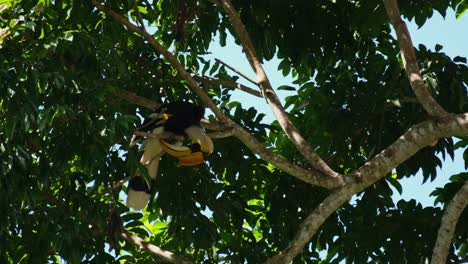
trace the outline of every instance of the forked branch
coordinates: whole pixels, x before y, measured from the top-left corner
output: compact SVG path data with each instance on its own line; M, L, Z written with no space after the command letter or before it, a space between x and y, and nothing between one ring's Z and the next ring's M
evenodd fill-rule
M331 169L326 162L321 159L318 154L316 154L308 143L303 137L298 130L290 120L270 82L266 74L256 53L255 48L245 27L230 0L219 0L224 9L244 49L247 58L252 68L256 74L257 79L257 83L262 91L262 93L273 112L283 130L296 147L315 169L330 177L335 178L340 177L338 173Z
M414 126L392 144L368 162L351 174L351 178L357 178L361 181L348 184L340 189L338 189L331 194L316 208L312 212L301 224L294 238L287 247L276 255L269 259L267 263L288 263L299 254L318 230L328 217L352 197L356 193L362 191L372 184L383 178L393 169L415 154L419 150L429 145L436 139L444 137L459 136L468 134L468 113L449 117L439 121L432 120L423 122ZM464 195L465 203L468 196Z
M404 67L408 76L412 89L421 105L430 116L439 117L447 116L448 114L437 102L432 96L426 87L418 65L418 64L413 46L412 40L405 22L401 18L400 11L398 5L397 0L384 0L385 8L390 21L394 28L397 36L398 45L399 45Z
M182 258L169 251L163 249L155 245L145 241L141 238L135 235L128 231L124 230L121 234L122 238L129 242L130 242L140 247L142 250L150 252L163 259L168 262L178 264L188 264L195 263L190 261L185 260Z

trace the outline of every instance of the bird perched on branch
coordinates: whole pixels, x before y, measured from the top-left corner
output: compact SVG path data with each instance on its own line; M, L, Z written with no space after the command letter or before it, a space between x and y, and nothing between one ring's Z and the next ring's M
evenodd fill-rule
M143 142L140 149L143 153L139 162L146 167L148 175L152 180L149 184L139 172L129 182L126 205L137 210L142 209L146 206L154 190L154 182L157 174L160 157L166 153L178 159L181 166L193 166L204 162L207 155L213 152L213 143L211 139L205 132L200 123L204 115L205 109L202 107L189 102L176 102L163 105L159 108L144 121L141 127L137 129L129 145L133 146L139 141ZM191 142L187 147L183 145L186 138Z

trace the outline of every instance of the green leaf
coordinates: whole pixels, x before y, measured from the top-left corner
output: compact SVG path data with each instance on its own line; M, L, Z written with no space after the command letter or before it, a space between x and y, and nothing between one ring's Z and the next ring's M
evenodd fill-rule
M453 60L454 62L467 63L467 59L465 57L457 56L453 58Z
M456 18L459 19L463 16L468 9L468 2L464 1L461 1L459 5L457 6L455 14L456 14Z
M152 224L146 224L145 226L150 230L153 235L157 235L166 231L168 226L167 223L158 221Z
M122 222L127 222L137 220L142 218L143 216L143 214L138 212L134 213L130 213L126 214L121 217Z
M217 71L220 65L221 64L217 61L215 61L215 62L209 73L211 75L215 74L213 73Z
M468 147L463 153L464 165L465 169L468 169Z
M398 179L394 178L392 173L392 175L393 176L384 178L397 190L400 195L402 194L403 188Z
M287 85L283 85L281 86L280 86L276 89L278 90L293 91L297 90L296 89L295 87Z

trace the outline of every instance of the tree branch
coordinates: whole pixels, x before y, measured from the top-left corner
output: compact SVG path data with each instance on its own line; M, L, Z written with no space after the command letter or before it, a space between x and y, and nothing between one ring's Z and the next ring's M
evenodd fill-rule
M229 65L223 61L217 58L215 58L216 61L224 65L242 77L253 84L257 86L258 86L258 83L254 80L249 77L248 76L237 69Z
M211 84L220 85L226 87L239 89L245 92L258 97L263 97L260 91L254 89L241 84L233 81L223 80L210 77L202 76L193 76L194 79L198 81Z
M234 133L233 129L227 129L227 130L215 132L207 133L208 136L212 138L223 138L230 137L234 135Z
M121 89L119 89L113 94L115 95L121 99L133 104L146 108L153 110L154 110L161 106L161 104L157 102L138 95L132 92Z
M194 262L187 261L171 252L163 249L155 245L145 241L141 238L122 228L119 232L121 237L127 241L140 247L140 249L144 250L153 254L171 263L182 264L189 264ZM88 215L88 212L84 211L77 211L71 210L69 206L66 206L53 195L47 193L44 197L47 202L51 204L60 208L60 210L72 216L78 213L82 219L87 219L90 225L97 229L98 232L93 234L105 237L103 236L110 235L105 232L100 224L93 221L93 218ZM116 216L120 219L119 215Z
M141 13L139 11L138 7L139 1L137 1L139 0L135 1L134 9L136 14L136 16L140 25L140 28L145 31L146 31L146 27L145 27L143 19Z
M255 153L259 154L264 160L272 164L283 171L307 183L329 189L335 189L346 184L343 176L339 175L336 177L324 177L323 173L312 168L310 169L305 169L293 163L291 163L279 156L266 147L253 137L252 137L250 133L239 127L234 128L234 135L238 138L250 149Z
M348 176L353 179L361 179L358 181L352 182L330 194L301 224L294 238L286 248L268 260L267 263L288 263L301 252L304 247L316 233L318 229L332 213L336 211L339 207L351 198L353 194L357 193L365 189L372 184L384 177L393 169L415 154L419 150L429 145L435 140L442 137L459 136L468 134L468 113L443 118L438 121L433 120L423 122L414 126L388 147L371 160Z
M468 204L468 179L459 191L455 195L447 207L441 220L441 224L439 229L437 239L433 251L432 259L431 260L431 264L445 264L451 242L453 238L457 222L464 209Z
M195 263L193 262L187 261L171 252L163 249L155 245L145 241L141 238L137 236L126 230L125 230L121 232L121 237L127 241L136 245L140 247L140 249L154 254L171 263L182 264L186 264Z
M220 2L224 9L233 27L236 32L243 47L247 58L252 68L256 74L257 82L261 89L262 93L272 110L280 125L288 137L309 163L317 170L330 177L335 178L340 177L338 173L331 169L326 162L321 159L313 150L306 140L302 136L288 117L287 114L273 88L266 74L256 53L255 48L245 27L239 17L235 9L230 0L221 0Z
M11 32L9 28L7 27L5 28L0 28L0 44L2 40L4 38L5 38L11 34Z
M344 185L344 180L342 176L333 171L333 177L323 177L330 174L325 174L322 170L314 169L306 169L289 162L276 154L262 144L253 136L242 127L233 121L222 112L214 103L191 76L171 53L160 44L152 35L138 27L117 13L105 7L96 0L91 0L94 5L102 12L106 13L115 20L134 32L143 36L154 49L165 57L168 61L179 73L180 77L186 81L193 92L197 94L200 99L211 109L220 120L224 127L231 127L234 131L234 135L236 136L255 153L260 155L266 161L271 163L282 170L299 179L308 183L329 189L333 189Z
M432 96L426 87L418 65L413 46L412 40L405 22L401 19L400 11L398 5L397 0L383 0L385 8L390 21L394 28L397 35L397 40L399 45L404 67L408 76L412 88L419 102L425 110L430 116L439 117L447 116L448 114L437 102Z

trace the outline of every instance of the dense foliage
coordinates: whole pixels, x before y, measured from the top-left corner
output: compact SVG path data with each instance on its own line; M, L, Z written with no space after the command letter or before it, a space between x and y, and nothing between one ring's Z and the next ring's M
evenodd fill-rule
M260 263L287 245L301 222L330 192L300 181L275 168L232 137L215 140L215 151L205 165L192 168L177 167L175 159L163 156L158 176L156 197L144 212L131 212L124 206L122 198L126 188L112 188L113 183L132 176L138 164L138 151L128 147L129 138L140 121L139 117L152 111L124 101L117 96L120 91L129 91L158 102L184 100L200 102L174 68L141 37L97 10L91 1L10 0L0 2L0 187L0 210L0 263L58 263L60 257L72 263L137 262L142 264L158 258L128 242L115 243L108 227L118 213L125 229L156 245L197 262ZM285 75L292 74L297 92L285 99L290 118L321 157L340 173L347 173L357 168L402 135L411 126L427 118L423 109L415 100L405 72L381 1L328 1L324 0L274 1L257 1L233 0L262 60L281 58L279 69ZM421 169L425 181L438 177L436 170L443 162L439 157L453 156L456 148L465 148L464 157L468 164L467 138L441 140L433 147L426 147L396 169L391 175L362 192L354 203L346 204L328 219L294 263L338 263L345 258L348 263L423 263L431 254L443 210L439 207L423 207L414 201L392 201L390 184L401 190L399 179L413 176ZM189 71L227 80L237 80L224 65L204 59L217 35L222 46L228 34L236 35L222 9L209 1L163 0L159 1L109 0L102 3L131 21L144 20L147 29L154 31L154 37L170 50ZM433 49L420 45L416 52L422 72L435 99L448 111L454 113L468 112L468 65L464 57L449 58L438 45ZM300 166L306 163L276 122L263 122L264 114L253 108L243 109L242 103L231 100L232 87L205 86L209 95L222 110L275 152ZM452 7L460 16L467 7L465 1L400 1L402 14L422 25L436 11L442 14ZM468 251L468 213L466 209L458 225L450 259L466 258ZM433 191L440 205L446 205L468 177L468 172L452 176L446 187Z

